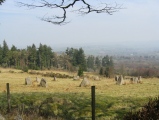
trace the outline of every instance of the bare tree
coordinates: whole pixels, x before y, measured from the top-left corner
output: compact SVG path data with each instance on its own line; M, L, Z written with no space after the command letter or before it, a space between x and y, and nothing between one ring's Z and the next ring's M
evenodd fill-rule
M0 0L0 6L4 1L6 0Z
M41 18L42 20L48 22L58 25L60 25L68 23L68 21L66 21L67 15L67 13L70 8L72 9L77 3L78 2L80 2L81 3L77 4L81 6L77 9L71 11L76 12L81 15L85 15L93 12L98 13L106 13L110 15L112 15L112 14L120 9L121 9L121 5L116 4L113 6L109 5L105 3L102 3L98 6L94 6L84 0L55 0L52 2L49 1L51 0L37 0L37 2L34 1L36 0L33 0L33 3L30 3L18 2L18 4L20 7L24 6L30 8L43 8L56 9L60 9L62 11L61 15L54 15L49 17L43 16L45 17ZM93 0L92 2L94 2Z

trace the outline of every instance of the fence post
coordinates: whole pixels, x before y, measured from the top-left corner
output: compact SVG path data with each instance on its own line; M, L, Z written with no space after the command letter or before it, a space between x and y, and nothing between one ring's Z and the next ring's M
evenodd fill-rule
M95 120L95 86L91 86L91 91L92 103L92 120Z
M7 91L7 101L8 105L7 112L9 113L11 111L10 102L10 94L9 83L6 83Z

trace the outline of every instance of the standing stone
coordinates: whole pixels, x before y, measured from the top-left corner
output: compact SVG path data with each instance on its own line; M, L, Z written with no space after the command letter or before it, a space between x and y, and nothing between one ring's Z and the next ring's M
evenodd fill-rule
M135 77L134 79L134 83L137 84L139 80L138 81L138 77Z
M40 82L40 86L45 87L47 87L47 83L45 79L43 77Z
M25 78L25 85L31 85L32 83L31 84L31 79L32 78L29 77Z
M79 80L79 76L74 76L73 80Z
M39 85L41 80L40 79L40 78L36 77L36 81Z
M124 80L122 75L121 74L116 82L116 84L121 85L125 84L124 83Z
M118 81L119 77L117 74L115 77L115 81Z
M18 114L18 115L14 117L14 120L23 120L23 117L22 116Z
M141 83L142 83L142 77L140 75L138 78L138 82Z
M138 77L134 77L130 79L131 81L131 83L135 84L139 83L139 81Z
M5 119L0 113L0 120L5 120Z
M55 79L52 80L57 81L56 76L52 77Z
M80 86L81 87L85 87L90 85L90 83L87 78L84 78L81 83Z
M97 81L101 79L97 76L96 77L95 75L94 80L98 80Z

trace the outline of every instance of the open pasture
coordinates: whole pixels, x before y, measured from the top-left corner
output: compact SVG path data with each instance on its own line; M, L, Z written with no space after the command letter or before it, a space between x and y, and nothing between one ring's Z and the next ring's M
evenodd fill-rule
M63 92L72 93L80 93L85 92L85 94L90 94L90 90L92 85L96 86L96 94L104 95L109 96L113 96L118 97L116 96L133 97L151 97L159 95L159 79L157 78L142 79L144 83L140 84L134 84L120 85L116 85L116 83L113 78L111 79L106 78L102 78L98 81L93 80L92 78L88 78L88 81L89 79L91 85L88 87L79 87L80 84L82 80L82 78L79 80L73 80L72 78L68 79L64 78L57 78L57 81L53 81L53 78L51 77L46 77L39 75L30 74L26 73L21 73L21 72L17 70L3 69L5 70L1 70L0 77L0 92L5 92L6 88L6 83L10 83L10 89L11 93L24 93L37 92L56 93L65 93ZM41 78L45 78L47 81L48 87L46 88L30 85L25 85L25 78L29 76L33 82L36 78L37 77L41 79ZM47 71L43 71L44 73ZM13 71L15 72L10 72Z
M149 98L154 98L158 96L159 94L159 79L157 78L142 79L144 83L140 84L139 84L116 85L116 83L114 79L103 78L103 77L99 80L94 80L90 77L87 79L89 80L91 85L87 87L79 87L80 84L82 80L82 78L79 80L73 80L73 78L57 78L57 81L53 81L53 77L45 77L41 75L30 74L26 73L22 73L21 71L15 70L5 69L1 69L0 78L0 92L1 94L6 93L6 83L10 83L10 90L11 94L18 94L23 95L24 92L27 97L27 93L31 95L32 96L27 98L36 103L41 98L41 102L46 98L51 96L62 97L69 99L76 106L78 106L77 109L70 113L72 117L83 118L91 118L91 105L90 107L91 99L91 87L92 85L96 86L96 112L97 120L105 120L115 118L113 117L118 116L122 117L122 115L131 110L136 110L140 108L146 103L147 103ZM30 85L25 85L25 78L29 76L30 77L32 81L36 80L36 77L40 78L44 78L47 80L48 88L36 86ZM60 72L58 71L40 71L44 73L49 72ZM75 75L77 75L74 73L69 73L63 72L64 74ZM96 76L96 75L85 73L87 76ZM78 115L75 115L74 111L78 111ZM20 100L22 99L18 97L16 98ZM40 94L44 95L40 97ZM62 116L62 113L58 114ZM23 97L26 99L24 95ZM67 108L70 109L72 108Z

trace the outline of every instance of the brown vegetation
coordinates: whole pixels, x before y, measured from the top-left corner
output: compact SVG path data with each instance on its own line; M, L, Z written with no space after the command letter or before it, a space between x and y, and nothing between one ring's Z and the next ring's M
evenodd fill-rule
M33 81L32 84L33 87L35 87L39 86L39 83L37 81Z

